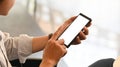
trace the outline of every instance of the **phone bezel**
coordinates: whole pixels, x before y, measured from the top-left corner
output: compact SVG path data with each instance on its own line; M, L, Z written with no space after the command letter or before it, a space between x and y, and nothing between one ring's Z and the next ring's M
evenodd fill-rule
M92 19L81 13L77 16L79 16L80 15L85 18L88 19L88 22L85 26L92 21ZM70 47L72 41L71 40L70 44L66 45L67 44L63 44L68 48ZM64 32L58 37L59 40L59 38ZM68 28L70 27L67 27L64 31ZM76 34L75 38L77 36ZM70 26L72 23L69 25ZM73 20L73 22L74 22L74 21ZM78 32L78 34L79 34L79 33Z

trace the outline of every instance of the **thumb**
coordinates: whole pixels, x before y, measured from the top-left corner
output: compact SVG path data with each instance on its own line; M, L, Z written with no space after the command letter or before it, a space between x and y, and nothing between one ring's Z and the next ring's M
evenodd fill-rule
M59 41L58 39L58 43L61 45L64 45L64 39L60 39Z

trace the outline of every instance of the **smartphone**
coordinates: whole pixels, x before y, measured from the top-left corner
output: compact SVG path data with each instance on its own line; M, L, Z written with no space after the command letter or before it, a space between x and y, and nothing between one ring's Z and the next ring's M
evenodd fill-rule
M81 13L77 16L77 17L70 25L58 38L58 41L60 39L64 39L65 42L64 43L67 48L71 45L70 44L73 40L85 26L86 25L92 21L91 18L90 18L85 15Z

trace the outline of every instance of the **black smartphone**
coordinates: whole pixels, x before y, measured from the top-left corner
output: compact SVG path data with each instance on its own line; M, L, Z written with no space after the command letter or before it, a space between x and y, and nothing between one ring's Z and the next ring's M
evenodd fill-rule
M58 41L60 39L64 39L65 42L64 43L67 48L71 45L70 44L72 41L79 33L85 26L86 25L92 21L91 18L90 18L85 15L81 13L77 16L77 17L70 25L58 38Z

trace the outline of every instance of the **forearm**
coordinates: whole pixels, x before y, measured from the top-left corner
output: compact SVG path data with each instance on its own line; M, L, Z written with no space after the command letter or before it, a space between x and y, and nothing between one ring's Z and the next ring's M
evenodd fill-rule
M33 53L36 52L43 50L46 45L48 40L49 40L48 36L42 36L40 37L34 37L32 41L32 51Z

